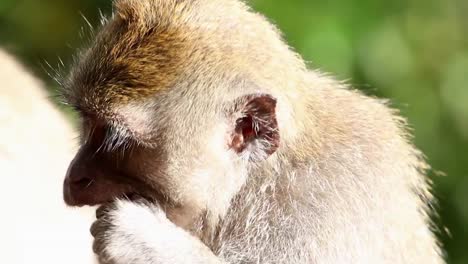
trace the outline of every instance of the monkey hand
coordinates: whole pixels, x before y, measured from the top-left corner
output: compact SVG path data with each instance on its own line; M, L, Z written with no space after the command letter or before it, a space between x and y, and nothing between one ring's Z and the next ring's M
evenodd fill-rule
M97 219L91 228L91 233L94 237L93 250L96 253L101 264L125 264L132 263L137 264L156 263L160 264L173 263L223 263L200 241L168 220L164 211L157 205L146 202L122 200L117 200L109 204L104 205L97 209L96 214Z
M96 212L96 220L91 227L91 233L94 237L93 250L97 255L100 263L110 264L131 263L148 263L148 250L154 251L156 247L151 245L158 243L157 239L162 233L157 231L173 225L166 217L166 216L159 206L139 201L116 200L116 201L99 207ZM152 256L156 252L151 252Z

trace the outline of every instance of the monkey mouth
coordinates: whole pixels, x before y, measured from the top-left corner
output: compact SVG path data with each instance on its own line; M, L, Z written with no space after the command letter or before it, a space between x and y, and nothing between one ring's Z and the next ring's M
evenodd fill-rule
M119 199L123 199L128 200L134 202L140 202L152 204L168 204L169 202L167 198L158 191L154 190L150 190L152 191L144 192L130 192L126 193L120 197L117 198Z
M123 195L121 195L123 196L118 198L120 199L124 199L135 202L147 202L154 203L154 199L148 197L135 192L130 192L132 193L127 193Z
M157 204L167 204L168 200L158 188L138 179L138 178L125 175L119 175L118 180L110 180L104 177L97 177L90 180L87 179L86 185L76 182L72 182L67 177L64 182L63 193L65 203L70 206L82 207L83 206L95 206L110 203L116 200L143 201L146 203Z

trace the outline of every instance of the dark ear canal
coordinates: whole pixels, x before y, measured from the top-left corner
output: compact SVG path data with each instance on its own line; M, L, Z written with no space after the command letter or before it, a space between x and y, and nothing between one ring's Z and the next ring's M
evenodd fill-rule
M276 115L276 99L269 95L263 94L256 94L252 95L248 95L241 98L235 103L235 112L242 115L236 120L235 127L232 136L230 147L238 153L243 153L248 150L251 159L260 160L265 159L276 151L279 145L280 139Z

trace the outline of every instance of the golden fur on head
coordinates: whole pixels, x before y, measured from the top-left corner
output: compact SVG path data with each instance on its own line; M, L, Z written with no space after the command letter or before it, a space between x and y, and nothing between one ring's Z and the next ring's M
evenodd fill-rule
M191 43L186 41L185 33L175 24L168 21L168 17L161 16L158 12L183 15L183 4L175 4L180 1L159 1L166 4L157 5L155 1L125 1L121 0L115 2L115 14L113 19L101 30L92 46L79 57L79 61L66 82L65 96L75 106L84 112L99 112L104 115L110 112L110 108L116 104L122 104L135 99L147 97L171 86L182 69L184 63L188 58Z
M302 100L296 91L301 88L295 84L302 81L303 76L294 74L298 71L306 71L303 61L281 41L277 29L260 16L245 11L249 8L241 2L230 0L119 0L114 3L114 16L101 29L92 45L79 56L76 64L65 82L64 94L69 102L83 112L98 112L108 117L115 114L114 107L151 96L188 80L196 81L202 76L212 83L229 80L235 82L259 79L257 85L269 87L292 100ZM217 76L223 76L223 81Z
M188 10L183 9L191 7L193 0L171 0L167 1L161 0L146 1L134 0L118 0L114 2L114 8L116 15L126 21L137 22L142 29L152 27L157 23L160 25L167 25Z

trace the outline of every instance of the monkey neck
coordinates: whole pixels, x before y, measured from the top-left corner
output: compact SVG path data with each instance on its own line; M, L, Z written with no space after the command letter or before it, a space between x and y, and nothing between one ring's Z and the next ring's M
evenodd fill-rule
M232 219L239 221L237 224L241 224L242 222L257 221L260 215L255 215L255 211L262 212L261 208L267 208L272 209L271 213L279 215L283 212L287 212L291 207L290 202L295 202L301 199L286 199L299 195L299 182L306 178L304 174L308 171L309 164L293 158L293 155L284 155L280 152L271 156L268 160L254 166L250 169L248 178L246 182L237 194L231 199L229 207L224 215L219 215L214 212L205 212L192 220L190 229L193 234L201 239L204 243L213 248L218 244L219 234L229 232L229 228L236 225L236 223L231 223ZM253 216L248 212L253 212ZM291 150L285 150L286 153ZM277 224L271 223L272 226Z

